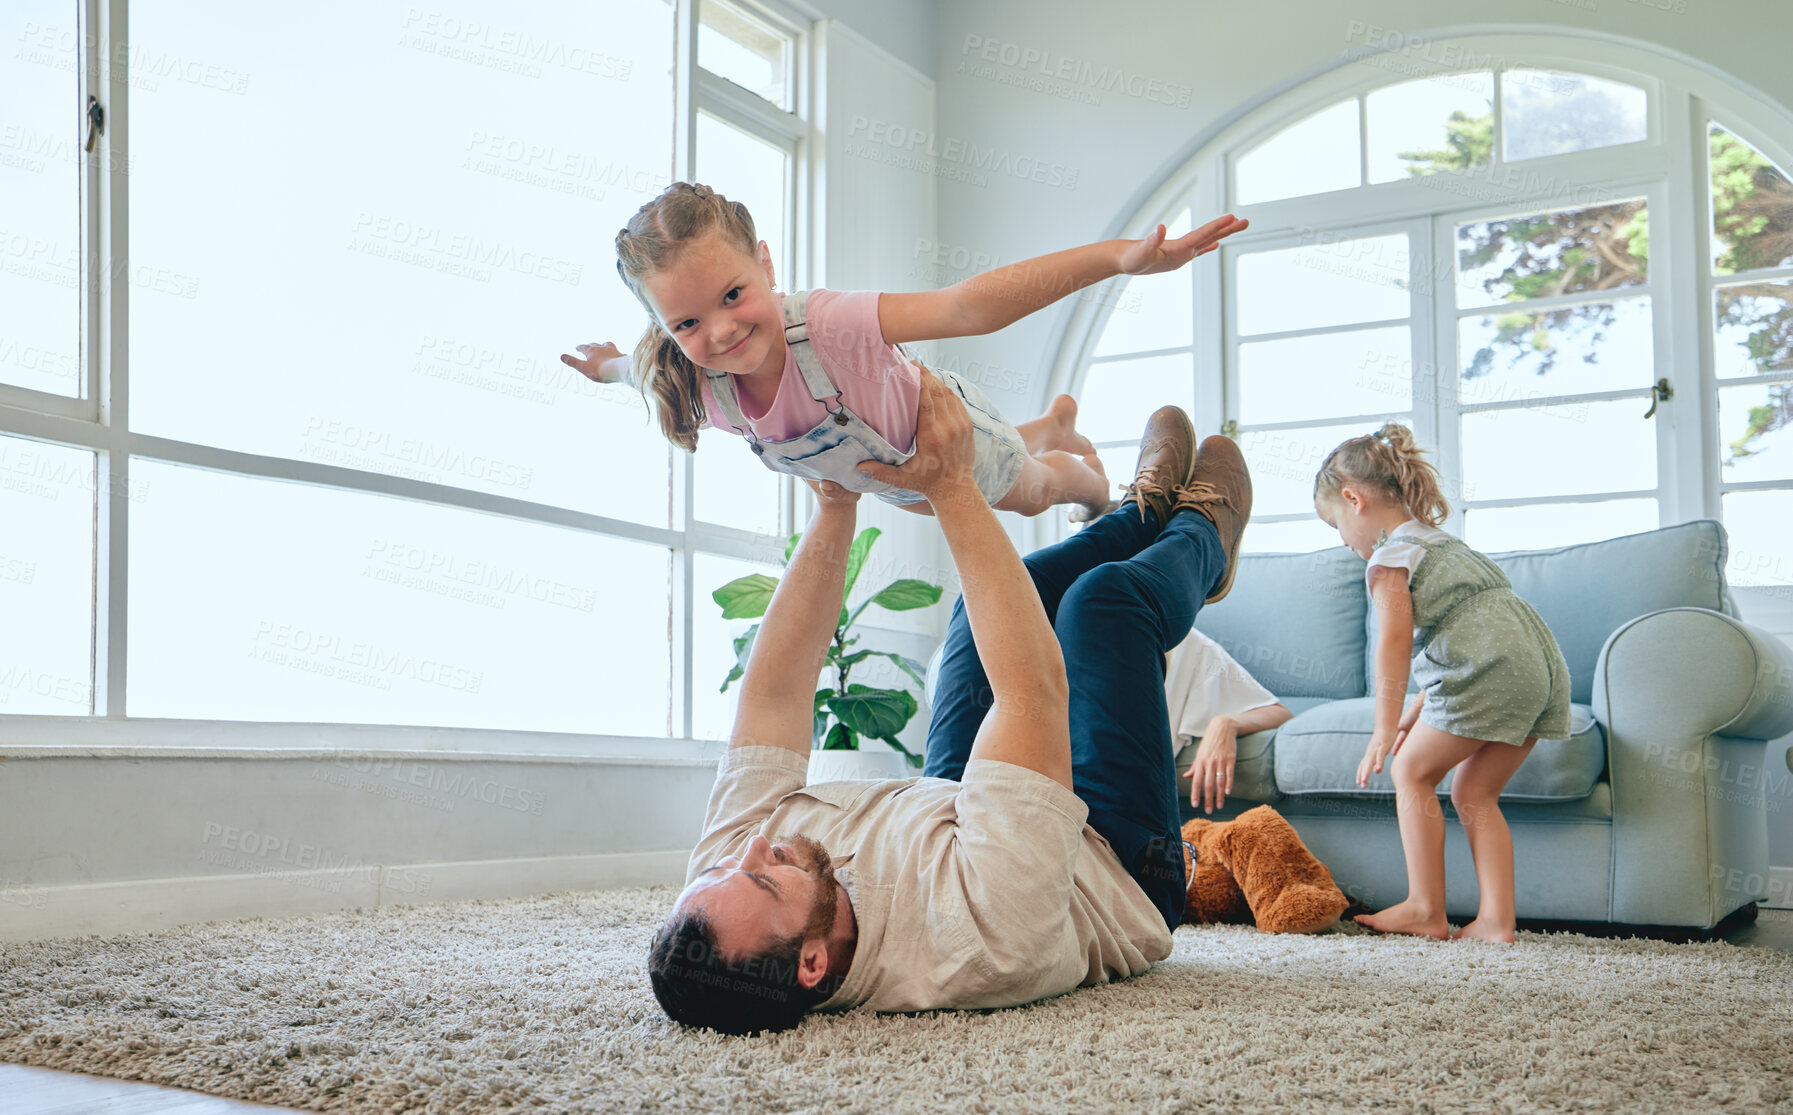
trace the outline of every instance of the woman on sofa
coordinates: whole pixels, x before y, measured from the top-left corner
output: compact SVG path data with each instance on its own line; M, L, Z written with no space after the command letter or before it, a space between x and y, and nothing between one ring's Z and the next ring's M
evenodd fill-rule
M1279 701L1216 642L1192 628L1188 636L1166 656L1166 696L1179 777L1191 778L1190 804L1207 813L1224 806L1227 794L1232 792L1239 736L1277 728L1293 717L1291 711Z

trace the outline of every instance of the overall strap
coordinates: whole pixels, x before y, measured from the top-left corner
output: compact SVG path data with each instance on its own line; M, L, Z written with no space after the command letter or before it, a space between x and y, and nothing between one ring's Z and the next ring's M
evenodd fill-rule
M818 401L840 405L840 393L819 360L810 344L806 316L808 291L787 293L783 301L783 316L787 344L794 356L799 370L812 397Z
M727 373L714 371L705 369L706 377L710 383L715 401L722 410L726 419L737 431L747 435L750 439L754 438L753 431L740 409L731 376Z

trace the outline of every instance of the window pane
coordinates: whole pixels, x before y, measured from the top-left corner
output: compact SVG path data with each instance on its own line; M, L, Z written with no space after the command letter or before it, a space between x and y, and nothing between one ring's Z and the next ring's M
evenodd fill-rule
M92 711L93 588L96 455L91 451L0 436L0 715L89 715Z
M1354 424L1265 431L1245 431L1239 435L1238 444L1246 459L1252 482L1254 513L1266 515L1309 513L1314 511L1313 491L1315 475L1327 454L1347 439L1373 432L1376 424Z
M1501 75L1504 134L1502 140L1503 158L1513 161L1642 141L1648 137L1647 95L1641 88L1585 75L1535 70L1507 70Z
M1723 481L1729 483L1793 478L1793 381L1723 388L1717 392L1720 449Z
M786 93L787 57L787 40L778 33L731 7L712 0L700 0L698 7L698 62L701 67L746 89L782 108L790 108Z
M662 548L415 502L140 461L134 466L153 494L132 514L128 715L275 721L358 722L661 736L669 730L669 552Z
M1793 585L1793 491L1772 491L1732 492L1722 496L1722 514L1729 540L1729 558L1726 571L1727 582L1734 586Z
M1238 354L1240 394L1237 419L1244 424L1287 422L1411 409L1413 368L1410 330L1407 325L1240 344Z
M1291 248L1240 254L1237 261L1238 331L1242 336L1404 318L1410 314L1408 237L1404 233L1369 238L1325 240Z
M0 198L0 308L0 382L67 397L79 397L81 291L85 280L79 202L79 172L82 150L78 77L80 34L76 25L77 5L66 0L24 0L7 6L14 28L6 66L0 66Z
M1317 112L1280 132L1237 159L1235 166L1235 203L1250 204L1356 187L1362 184L1358 101L1354 98Z
M1752 269L1793 265L1793 186L1786 174L1747 143L1715 123L1709 131L1709 155L1715 225L1713 243L1715 274L1728 274Z
M693 714L692 739L727 739L731 733L742 682L738 678L725 693L718 691L737 660L732 642L760 621L751 619L725 620L711 593L739 577L760 573L778 579L783 569L776 563L758 564L701 553L694 555L694 579Z
M1657 487L1656 444L1653 422L1641 419L1648 397L1631 399L1508 408L1465 414L1462 418L1462 450L1465 499L1484 500L1621 491L1653 490Z
M1166 404L1190 408L1194 397L1192 359L1188 354L1092 364L1087 369L1084 382L1077 395L1079 407L1077 426L1079 432L1094 442L1137 440L1150 414Z
M1719 378L1762 375L1793 371L1793 283L1756 283L1716 288L1714 292L1716 328L1715 369Z
M1647 278L1648 247L1647 216L1644 200L1634 200L1600 207L1529 214L1511 218L1459 224L1456 237L1458 257L1457 298L1459 306L1475 306L1642 284Z
M792 290L784 263L789 257L786 226L786 182L789 157L784 151L702 112L698 114L696 178L732 201L744 203L752 217L758 238L768 243L779 290Z
M1115 303L1094 353L1098 356L1189 346L1193 341L1193 267L1182 267L1170 272L1130 278L1116 289ZM1186 209L1165 225L1167 241L1191 232L1189 213Z
M779 529L779 493L780 475L765 467L744 438L723 430L707 430L699 437L696 464L694 517L703 521L763 533L776 533Z
M1649 298L1633 298L1618 302L1587 304L1553 310L1509 313L1462 318L1459 323L1459 349L1461 364L1460 400L1464 405L1648 386L1654 379L1651 306Z
M1406 82L1373 91L1366 96L1367 136L1367 164L1370 182L1378 183L1448 171L1459 171L1487 165L1491 161L1493 141L1493 74L1487 72L1446 75Z
M672 8L659 0L558 6L552 14L480 0L453 10L327 2L296 25L272 9L212 0L133 11L131 55L177 59L203 81L163 79L132 92L131 268L155 280L131 305L132 424L137 431L262 454L397 474L657 525L667 523L669 447L642 415L557 360L581 342L610 339L629 350L644 315L608 262L611 233L670 180Z
M1465 541L1474 548L1489 553L1567 546L1653 530L1659 526L1659 509L1655 499L1635 499L1466 510Z
M1315 516L1309 519L1274 523L1250 523L1242 538L1240 552L1263 553L1309 553L1343 545L1337 531Z

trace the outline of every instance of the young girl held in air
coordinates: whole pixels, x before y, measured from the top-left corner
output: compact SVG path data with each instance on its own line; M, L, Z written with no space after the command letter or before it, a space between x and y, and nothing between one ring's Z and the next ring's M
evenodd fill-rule
M999 268L938 291L915 293L815 290L784 295L775 290L770 248L758 238L748 209L699 184L676 182L637 212L616 238L619 274L650 314L650 325L632 355L626 357L611 343L579 345L580 356L561 359L598 382L632 381L653 399L661 430L674 444L693 451L700 428L711 426L744 436L767 468L815 481L828 480L920 513L932 513L922 496L872 478L854 467L867 459L898 466L912 456L920 392L919 368L902 347L907 342L991 333L1067 294L1117 274L1142 275L1174 270L1247 225L1228 216L1167 244L1163 225L1144 241L1110 240ZM1076 403L1059 395L1042 417L1016 427L1005 421L977 386L946 370L934 370L966 402L976 438L974 474L982 495L996 508L1033 516L1059 503L1078 505L1072 517L1083 520L1113 509L1110 486L1091 443L1075 430Z
M1366 578L1377 613L1374 731L1356 775L1360 788L1398 751L1390 770L1410 890L1402 903L1355 920L1378 931L1511 942L1516 929L1512 838L1496 799L1539 738L1560 739L1570 735L1569 673L1558 643L1536 612L1513 592L1508 578L1491 560L1437 527L1449 512L1434 467L1415 445L1409 428L1391 422L1372 435L1349 439L1330 453L1315 478L1315 510L1353 552L1368 560ZM1454 934L1445 916L1444 823L1435 787L1455 767L1451 796L1472 852L1480 894L1477 917ZM1402 713L1411 659L1412 676L1422 690Z

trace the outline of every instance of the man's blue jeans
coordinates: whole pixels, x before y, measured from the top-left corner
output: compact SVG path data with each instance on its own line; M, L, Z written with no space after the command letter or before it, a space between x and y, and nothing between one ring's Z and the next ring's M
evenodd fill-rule
M1153 512L1128 503L1065 540L1023 558L1060 642L1069 682L1069 728L1075 792L1089 807L1088 823L1107 841L1173 930L1182 920L1187 888L1180 833L1179 800L1164 687L1164 654L1188 636L1194 617L1226 566L1215 524L1195 511L1176 513L1161 533ZM993 694L973 640L962 596L954 606L934 690L924 775L959 781Z

